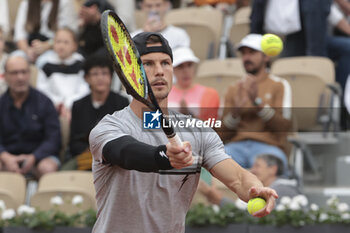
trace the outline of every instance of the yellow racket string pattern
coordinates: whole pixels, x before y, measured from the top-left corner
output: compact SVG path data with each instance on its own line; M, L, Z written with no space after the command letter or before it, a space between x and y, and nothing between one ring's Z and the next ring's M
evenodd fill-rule
M113 17L109 16L108 19L108 32L111 44L113 48L114 55L117 59L120 66L125 76L130 84L133 88L141 97L145 98L145 90L143 78L140 67L138 63L136 55L133 51L132 47L125 33L119 24L115 20Z

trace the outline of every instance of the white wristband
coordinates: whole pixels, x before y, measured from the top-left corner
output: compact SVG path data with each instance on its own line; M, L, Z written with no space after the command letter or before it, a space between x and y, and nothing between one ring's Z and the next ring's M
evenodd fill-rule
M275 114L275 110L267 104L265 104L263 108L257 113L258 116L266 122L270 120L273 116Z
M229 129L235 129L236 125L237 126L241 119L240 117L234 118L230 113L228 114L223 118L223 122L225 126Z

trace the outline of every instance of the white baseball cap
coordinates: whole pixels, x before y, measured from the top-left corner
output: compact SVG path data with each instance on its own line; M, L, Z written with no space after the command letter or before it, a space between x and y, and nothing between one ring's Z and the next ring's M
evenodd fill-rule
M238 50L243 47L248 47L255 50L262 52L261 43L262 39L262 35L258 34L249 34L243 38L237 47L237 51Z
M176 67L183 63L188 62L192 62L197 63L201 60L197 57L196 57L190 47L179 47L174 49L173 50L173 67Z

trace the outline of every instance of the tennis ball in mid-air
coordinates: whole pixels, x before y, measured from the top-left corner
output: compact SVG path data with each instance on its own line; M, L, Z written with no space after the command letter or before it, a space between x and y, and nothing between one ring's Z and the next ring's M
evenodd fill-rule
M253 198L248 201L248 203L247 207L248 211L251 215L260 210L264 208L266 204L266 202L263 198L257 197L255 198Z
M277 56L282 51L283 47L283 43L281 39L277 35L271 34L264 34L261 41L261 47L263 52L268 56Z

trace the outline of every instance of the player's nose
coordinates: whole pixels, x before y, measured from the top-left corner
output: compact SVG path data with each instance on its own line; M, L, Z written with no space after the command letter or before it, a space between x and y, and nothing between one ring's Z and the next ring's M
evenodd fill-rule
M157 62L155 66L156 75L163 75L164 73L164 69L162 65L162 64Z

